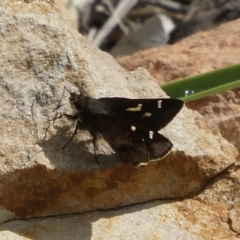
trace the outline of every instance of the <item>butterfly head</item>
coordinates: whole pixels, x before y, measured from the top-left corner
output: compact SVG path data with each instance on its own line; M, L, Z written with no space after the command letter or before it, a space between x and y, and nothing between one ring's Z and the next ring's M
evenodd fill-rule
M89 97L87 97L83 95L73 92L69 92L70 94L69 100L71 104L73 104L76 109L81 112L85 110L88 107Z

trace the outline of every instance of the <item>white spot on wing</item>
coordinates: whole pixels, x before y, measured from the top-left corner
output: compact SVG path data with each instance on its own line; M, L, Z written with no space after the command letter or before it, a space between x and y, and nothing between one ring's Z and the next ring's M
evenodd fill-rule
M149 138L152 139L153 139L154 132L153 131L149 131Z
M133 108L129 108L125 109L125 111L136 112L137 111L141 111L142 105L143 104L138 104L138 106L134 108L133 106Z
M136 129L136 127L135 126L131 126L131 130L134 132Z
M148 112L147 112L143 115L146 117L150 117L152 114Z
M162 106L162 100L158 100L158 108L161 108Z

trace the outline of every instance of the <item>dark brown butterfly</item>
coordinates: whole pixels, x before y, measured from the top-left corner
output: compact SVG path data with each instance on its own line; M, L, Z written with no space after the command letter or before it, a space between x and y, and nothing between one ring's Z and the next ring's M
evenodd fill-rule
M122 154L124 159L131 162L136 166L147 164L151 160L156 160L165 157L171 150L173 145L169 140L158 132L162 128L166 126L177 114L183 106L183 102L181 100L169 98L147 99L109 98L102 98L96 99L79 94L70 92L70 102L73 104L77 111L76 115L63 114L56 118L59 118L65 116L70 119L76 120L76 126L73 135L63 148L69 143L79 130L84 129L88 130L93 137L94 152L96 157L96 139L98 134L101 134L102 136L115 152Z

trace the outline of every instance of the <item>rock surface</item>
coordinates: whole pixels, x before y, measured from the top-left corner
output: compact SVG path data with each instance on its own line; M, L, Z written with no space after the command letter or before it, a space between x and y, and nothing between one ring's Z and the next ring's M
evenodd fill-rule
M197 200L190 200L178 201L155 201L111 211L93 212L94 213L72 215L61 217L60 216L49 218L38 219L29 221L17 220L4 224L0 229L2 231L1 236L2 240L11 239L22 240L27 238L40 240L49 239L104 239L108 240L115 239L178 239L183 240L202 239L239 239L235 236L234 229L230 228L226 215L226 209L221 208L222 214L220 215L219 209L215 208L211 205L205 204ZM225 218L221 219L225 212Z
M222 238L226 237L234 239L239 228L237 224L239 216L238 212L229 212L229 205L224 205L225 216L230 216L231 224L219 218L219 211L212 206L206 205L207 200L197 193L204 189L208 182L223 172L235 175L229 180L235 187L238 178L237 171L231 173L225 170L234 164L238 153L234 147L221 137L217 127L202 117L196 112L184 108L181 113L161 132L173 142L174 146L172 153L162 160L150 163L146 166L136 169L130 164L123 163L110 149L106 143L99 141L99 165L95 163L90 135L86 132L79 134L63 152L60 147L68 141L74 128L74 124L66 119L53 122L48 121L56 116L53 110L62 98L63 103L68 102L68 96L62 96L63 86L74 91L79 91L94 97L118 96L137 98L158 97L165 96L156 83L145 70L141 69L132 73L127 73L108 55L89 45L84 37L80 36L52 7L43 1L21 2L13 2L0 4L0 19L1 39L0 50L3 56L0 60L1 76L1 93L0 130L2 134L0 141L0 203L1 239L21 239L25 238L40 239L97 239L101 236L105 239L142 239L150 236L159 238L186 239L203 239L207 236L206 225L209 230L208 234ZM61 107L61 112L72 112L66 104ZM199 199L179 200L185 197L195 196ZM106 209L116 209L128 205L133 206L111 211ZM147 203L142 203L153 199L164 199ZM237 207L239 203L237 199L233 204ZM89 212L95 210L103 210L98 212Z
M145 67L156 80L161 84L174 80L196 75L231 65L236 64L240 62L240 35L239 31L240 19L224 24L213 30L197 33L176 44L154 49L138 52L131 56L125 56L117 58L117 60L127 71L132 71L140 67Z
M220 129L221 135L237 148L240 153L240 107L239 109L240 101L240 89L234 89L228 91L198 100L187 103L187 107L191 109L196 110L207 119L210 119L214 123L218 125ZM238 160L240 160L240 156L238 156Z

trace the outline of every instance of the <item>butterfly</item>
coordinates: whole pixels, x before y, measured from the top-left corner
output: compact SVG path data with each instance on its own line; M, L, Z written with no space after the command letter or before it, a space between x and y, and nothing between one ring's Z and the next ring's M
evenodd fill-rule
M97 136L100 134L109 145L116 153L120 153L125 161L133 163L136 167L147 164L150 160L157 160L166 156L171 150L173 146L170 140L158 132L161 129L167 125L176 116L183 106L183 101L178 99L168 98L140 99L133 99L116 97L95 99L84 95L68 91L70 95L69 99L71 103L77 111L73 116L65 113L56 118L60 118L63 116L76 121L76 126L74 132L68 142L63 147L64 149L77 133L79 130L87 130L93 138L94 153L97 161L98 162L96 155L96 144Z

